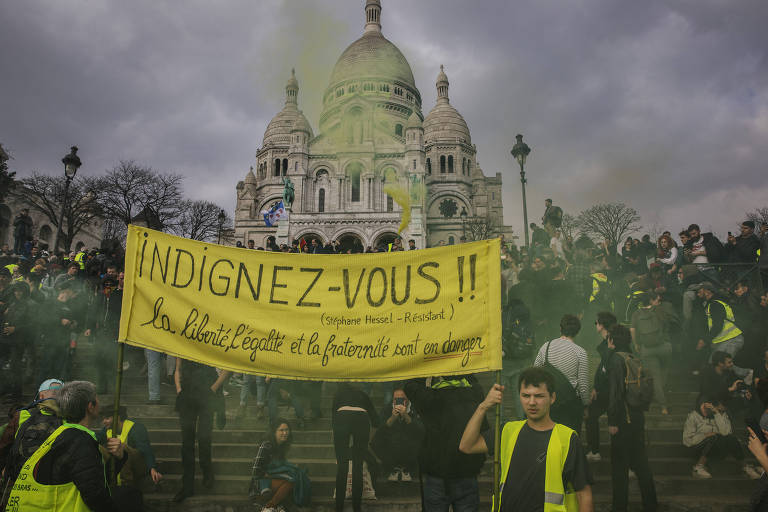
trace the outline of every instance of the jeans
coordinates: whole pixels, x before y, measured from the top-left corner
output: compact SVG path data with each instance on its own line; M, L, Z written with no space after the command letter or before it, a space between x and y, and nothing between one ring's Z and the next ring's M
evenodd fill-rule
M145 348L145 355L147 362L148 371L147 375L148 381L148 388L149 400L160 400L160 389L163 366L162 353L153 351Z
M670 343L666 342L656 346L650 347L641 347L641 353L642 359L653 377L653 382L654 394L653 399L663 408L667 408L667 402L665 393L666 369L666 361L670 356L672 352L672 347Z
M588 412L586 422L586 434L589 451L593 453L599 453L600 447L600 432L599 419L601 415L607 412L608 406L608 390L597 393L597 398L588 405Z
M250 393L250 388L251 382L255 382L257 391L256 396L257 406L261 407L266 403L265 399L267 391L267 386L265 377L248 374L244 374L243 383L240 394L240 405L243 406L247 405L247 400Z
M204 477L212 477L213 472L211 446L213 423L213 406L212 401L215 394L210 390L198 392L183 390L177 397L177 401L182 437L182 446L181 450L183 471L182 486L185 491L194 491L195 461L195 439L197 439L198 453L200 464Z
M715 344L711 344L711 352L709 362L711 363L713 353L718 351L725 352L735 359L736 354L741 350L744 344L744 338L742 334L731 339ZM742 378L749 374L749 369L738 367L734 365L732 369L737 376Z
M657 510L658 504L655 487L646 452L645 445L644 416L642 412L636 413L630 412L630 422L620 426L617 434L611 436L611 470L614 512L626 512L628 503L629 469L633 470L637 477L641 494L643 512L653 512Z
M270 423L274 422L278 417L277 410L277 404L280 393L280 389L284 389L290 393L290 401L295 411L297 419L303 420L304 416L303 406L299 397L295 392L294 387L290 381L279 379L271 379L267 392L267 403Z
M478 483L475 477L467 478L445 479L426 474L423 483L424 505L423 512L448 512L450 506L454 512L477 512L479 505L479 494Z
M342 512L346 493L346 487L349 461L352 461L352 500L354 512L360 512L363 485L362 480L362 464L367 454L370 426L368 414L361 411L337 411L332 424L334 446L337 463L337 469L335 485L336 492L335 507L337 512Z
M738 461L744 460L744 452L738 439L735 435L732 434L725 436L717 434L704 440L700 443L691 448L697 458L704 457L708 460L717 460L724 459L730 455Z

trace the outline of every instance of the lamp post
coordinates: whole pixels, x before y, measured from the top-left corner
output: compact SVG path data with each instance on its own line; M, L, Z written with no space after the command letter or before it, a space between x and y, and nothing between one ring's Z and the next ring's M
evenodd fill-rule
M525 186L527 182L524 169L526 159L531 150L529 146L523 142L523 135L519 134L515 136L517 140L511 151L512 156L516 159L519 164L522 189L523 210L524 218L524 222L525 244L530 257L529 236L529 230L527 212L527 207Z
M58 246L61 235L63 231L63 225L66 205L68 200L68 194L71 183L81 165L81 161L77 154L78 148L72 145L70 153L65 156L62 160L66 179L64 193L60 212L58 225L53 247L53 253L55 254L58 250Z
M226 217L226 213L223 209L219 211L218 218L218 244L221 244L221 240L223 227Z

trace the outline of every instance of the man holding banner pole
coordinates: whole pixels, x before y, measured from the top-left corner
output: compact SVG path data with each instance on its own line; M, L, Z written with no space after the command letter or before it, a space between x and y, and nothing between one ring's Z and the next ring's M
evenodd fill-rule
M575 431L552 421L548 411L556 399L553 377L542 368L529 368L522 372L519 380L520 398L526 413L527 420L507 422L501 433L499 457L501 466L500 477L494 484L494 510L505 512L593 512L591 484L592 479L581 442ZM490 409L502 403L504 387L496 383L467 424L461 439L459 449L466 454L487 454L495 440L490 438L490 431L484 427L485 415Z

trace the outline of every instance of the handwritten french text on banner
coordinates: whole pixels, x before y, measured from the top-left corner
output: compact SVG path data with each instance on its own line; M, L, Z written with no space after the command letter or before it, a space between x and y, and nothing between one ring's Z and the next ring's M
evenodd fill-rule
M120 341L226 369L276 377L336 381L380 381L501 369L500 280L499 240L492 240L424 250L352 255L311 255L265 252L202 243L130 225L127 242L125 287L120 328Z

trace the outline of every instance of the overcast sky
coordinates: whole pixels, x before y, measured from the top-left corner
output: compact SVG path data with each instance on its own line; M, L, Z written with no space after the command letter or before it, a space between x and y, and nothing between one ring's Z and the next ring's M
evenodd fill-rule
M425 116L435 103L435 78L442 63L449 78L451 102L467 120L485 175L504 174L504 218L521 235L522 215L519 172L509 153L516 133L523 133L532 150L527 167L530 218L538 222L547 196L569 212L575 213L599 201L622 201L640 211L644 225L658 224L676 231L694 221L721 234L735 229L747 210L768 205L768 3L764 0L695 0L624 2L613 0L418 0L383 0L382 31L408 58L422 96ZM162 1L9 0L0 2L0 142L14 155L10 166L22 177L33 171L62 173L60 161L72 144L79 145L84 174L100 174L123 158L185 176L186 195L217 202L233 212L236 182L244 179L270 119L283 107L285 83L293 66L300 84L299 103L315 130L330 71L344 48L362 34L364 0L208 0Z

